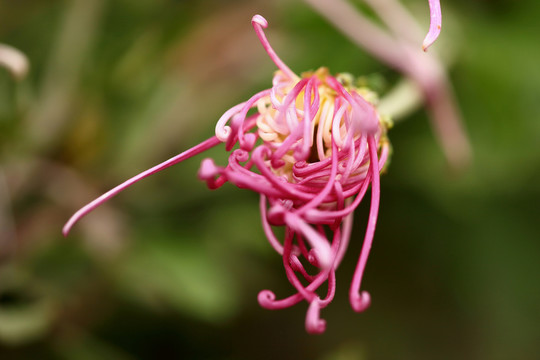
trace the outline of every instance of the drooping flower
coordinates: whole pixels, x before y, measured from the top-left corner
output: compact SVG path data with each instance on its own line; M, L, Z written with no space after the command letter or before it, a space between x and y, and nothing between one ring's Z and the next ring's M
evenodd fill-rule
M297 292L279 301L271 290L264 290L259 293L258 300L261 306L268 309L279 309L289 307L304 300L309 303L305 325L308 333L322 333L327 325L320 317L320 310L328 305L334 297L336 281L335 271L343 259L350 239L354 210L360 204L371 184L371 206L365 238L349 292L351 307L359 313L370 305L370 294L359 289L374 235L378 212L380 191L379 174L388 159L390 147L386 134L389 123L379 116L375 108L376 96L370 89L354 87L352 76L345 74L331 75L325 67L298 76L282 62L270 45L263 31L268 22L260 15L252 17L252 25L264 48L278 68L273 79L271 88L257 93L248 100L231 108L218 120L214 136L194 147L130 179L96 199L75 213L62 230L65 236L79 219L124 189L144 178L222 143L230 154L228 164L219 167L212 159L203 159L197 176L211 189L217 189L227 182L259 193L262 224L269 243L282 257L286 276ZM279 240L274 231L274 227L285 227L284 238ZM251 108L257 111L249 115Z

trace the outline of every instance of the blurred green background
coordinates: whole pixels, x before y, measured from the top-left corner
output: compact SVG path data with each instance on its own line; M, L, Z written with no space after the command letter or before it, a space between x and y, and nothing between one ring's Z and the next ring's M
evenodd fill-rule
M0 242L0 359L8 359L478 359L540 359L540 218L540 45L540 2L535 0L443 1L444 29L437 50L451 49L454 57L450 73L474 150L474 164L460 174L449 168L432 132L423 108L390 130L394 153L389 171L382 179L382 201L375 241L362 286L372 294L372 307L362 315L353 312L346 297L367 220L368 202L357 210L351 248L339 270L336 300L321 314L329 323L323 336L309 336L304 331L305 303L279 312L259 308L256 297L260 289L273 289L280 298L292 294L279 258L268 245L260 225L257 195L228 185L211 192L195 177L202 156L184 162L133 187L84 219L66 240L60 233L62 225L77 208L123 180L211 136L215 122L225 110L270 85L274 68L249 25L252 14L260 13L269 20L268 38L284 60L297 73L327 65L333 71L381 77L383 93L399 76L354 45L302 1L134 0L1 0L0 5L0 41L22 50L32 66L28 77L17 83L5 69L0 69L0 214L3 226ZM427 1L411 0L404 2L425 25L428 20ZM223 164L227 156L220 146L206 154Z

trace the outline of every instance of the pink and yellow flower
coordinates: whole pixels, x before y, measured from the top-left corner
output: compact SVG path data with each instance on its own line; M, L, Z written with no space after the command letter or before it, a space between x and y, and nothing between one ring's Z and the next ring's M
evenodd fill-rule
M370 294L360 290L363 274L375 232L380 196L379 175L388 159L390 148L386 133L390 124L379 116L375 107L377 96L367 88L355 87L351 76L346 74L331 75L326 68L297 75L282 62L270 45L263 31L268 22L260 15L252 17L252 25L263 46L278 68L273 79L271 88L257 93L248 100L231 108L218 120L214 136L194 147L130 179L88 204L73 215L62 231L66 235L77 221L98 206L131 185L148 176L223 143L230 154L228 164L220 166L211 159L203 159L198 175L213 190L228 182L259 193L262 224L269 243L282 258L287 278L296 291L291 296L278 300L272 291L264 290L259 293L258 300L261 306L268 309L282 309L306 300L308 307L305 325L308 333L322 333L327 325L320 317L320 310L331 302L335 293L336 277L335 273L345 254L350 239L354 212L371 186L371 205L367 228L357 266L350 285L349 297L352 308L359 313L370 305ZM284 238L279 240L274 231L274 227L285 227Z

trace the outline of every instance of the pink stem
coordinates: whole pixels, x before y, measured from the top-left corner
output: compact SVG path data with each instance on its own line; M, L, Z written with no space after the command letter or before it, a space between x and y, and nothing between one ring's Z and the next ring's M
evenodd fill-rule
M403 61L403 56L399 47L399 41L395 39L392 35L383 30L380 26L373 21L369 19L356 9L351 3L344 0L304 0L316 9L321 15L325 17L338 29L349 36L352 40L368 51L377 58L400 70L407 69Z
M442 66L437 58L433 56L429 57L423 56L409 45L411 44L399 34L387 32L364 15L348 2L344 0L304 0L310 4L353 41L382 61L414 80L421 88L425 97L434 92L440 92L440 97L451 96L451 89ZM438 123L448 122L454 133L449 134L445 133L438 134L446 156L454 167L461 168L467 165L471 159L471 151L469 141L462 124L455 104L452 99L440 99L449 106L446 110L450 111L451 115L433 109L434 116L432 120L436 127L442 127ZM431 26L427 38L428 44L424 44L424 48L429 45L429 40L433 37L433 42L440 31L440 5L439 0L430 0ZM437 106L428 99L428 106L433 107ZM435 31L430 31L432 26ZM378 8L373 8L377 12Z
M415 47L418 41L424 34L417 21L403 5L400 0L364 0L364 2L370 6L393 34L398 38L409 41L415 44Z

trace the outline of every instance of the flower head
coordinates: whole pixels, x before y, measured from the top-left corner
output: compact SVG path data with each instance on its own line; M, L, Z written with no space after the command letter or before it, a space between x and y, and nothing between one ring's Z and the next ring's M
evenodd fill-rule
M371 184L371 208L363 246L350 289L349 296L352 308L360 313L371 304L368 292L360 292L360 284L375 231L379 202L379 173L386 163L390 148L386 133L389 123L380 117L375 109L376 95L368 89L355 86L353 78L347 74L332 76L326 68L297 75L284 64L271 47L263 31L268 24L262 16L254 15L252 24L263 46L278 68L273 79L271 88L257 93L248 100L229 109L217 122L215 136L188 150L138 175L106 193L74 214L64 228L64 234L68 233L72 225L83 216L122 190L143 178L222 143L230 154L228 162L225 166L216 165L212 159L203 159L198 175L213 190L227 182L259 193L262 224L270 244L282 257L287 278L297 292L284 299L277 300L275 294L269 290L260 291L258 298L260 305L268 309L279 309L291 306L304 300L309 303L305 325L309 333L322 333L325 329L325 321L320 319L320 311L332 301L335 291L335 272L343 258L351 236L353 211L360 203ZM285 227L284 238L279 240L274 231L275 226ZM326 292L320 289L326 283Z

